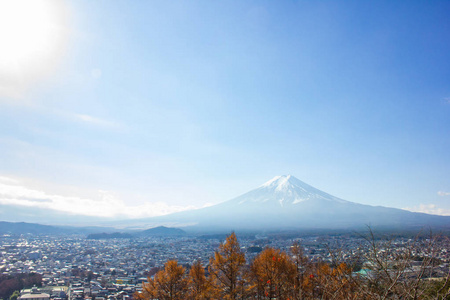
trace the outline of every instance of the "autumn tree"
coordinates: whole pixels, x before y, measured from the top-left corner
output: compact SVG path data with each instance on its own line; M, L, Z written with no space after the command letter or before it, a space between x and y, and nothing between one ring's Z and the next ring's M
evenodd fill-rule
M229 299L236 300L242 292L242 277L243 267L246 262L244 253L241 249L236 236L234 232L229 236L228 236L225 242L220 245L218 250L215 252L214 257L210 257L210 263L209 272L215 281L217 289L221 294L221 299Z
M179 300L186 299L188 288L188 281L185 274L185 268L178 264L177 260L170 260L165 263L164 269L157 272L153 279L149 277L148 282L143 285L143 294L135 294L136 298L143 300L157 299L162 300Z
M312 289L312 285L306 279L313 273L312 269L312 265L310 261L306 255L305 255L303 247L296 241L291 247L290 251L296 268L295 277L295 283L294 285L295 295L292 299L304 299L307 294L311 294Z
M15 291L19 291L25 288L29 288L35 285L39 287L42 285L42 274L32 273L27 274L25 273L20 273L18 274L13 274L9 275L3 274L0 275L0 299L8 299Z
M294 287L296 280L296 267L294 262L287 253L278 249L270 248L266 248L255 258L250 267L251 283L256 299L286 299L295 295L295 291Z
M367 300L384 299L434 299L439 300L450 299L450 274L447 269L442 268L442 262L438 259L445 248L450 248L448 239L440 240L432 236L406 240L379 240L369 228L369 237L350 255L345 251L330 249L325 261L315 259L314 262L305 255L300 244L293 244L290 253L272 248L265 248L250 265L246 265L245 257L234 232L224 241L209 260L208 276L200 262L195 262L190 269L189 274L185 274L185 269L175 261L168 261L163 269L159 271L143 285L143 293L136 294L137 300L193 299L200 300L229 299L229 300L250 299L264 300L269 299L331 299L340 300L363 299Z
M349 299L371 299L362 293L360 284L358 284L360 279L354 276L352 271L346 264L342 262L337 265L331 265L323 262L315 264L314 273L306 280L311 282L314 287L313 296L322 299L351 300Z
M191 268L189 272L188 282L189 288L189 299L201 300L206 299L214 299L216 295L213 288L213 284L210 279L205 276L205 270L200 261L195 261Z

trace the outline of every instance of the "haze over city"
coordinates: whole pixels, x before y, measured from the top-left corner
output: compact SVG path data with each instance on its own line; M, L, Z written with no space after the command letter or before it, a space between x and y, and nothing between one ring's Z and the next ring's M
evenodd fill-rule
M130 218L156 216L221 203L254 189L275 176L289 174L340 199L363 204L392 207L440 215L450 215L450 3L446 1L309 2L305 1L135 1L18 1L0 1L0 212L18 208L59 211L91 216ZM10 214L11 220L25 221Z

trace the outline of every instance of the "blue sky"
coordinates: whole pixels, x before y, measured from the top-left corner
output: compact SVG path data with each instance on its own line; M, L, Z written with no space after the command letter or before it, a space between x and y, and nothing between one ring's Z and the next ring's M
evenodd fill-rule
M0 204L36 205L85 212L87 206L98 207L92 214L112 215L127 211L140 216L160 214L225 201L255 188L276 175L290 174L322 190L349 201L450 215L450 3L445 1L52 1L35 1L36 13L14 8L13 1L1 3L13 18L3 24L3 42L13 46L0 53L0 121ZM42 40L32 40L36 29L42 27ZM49 14L34 19L40 9ZM7 40L21 38L20 43Z

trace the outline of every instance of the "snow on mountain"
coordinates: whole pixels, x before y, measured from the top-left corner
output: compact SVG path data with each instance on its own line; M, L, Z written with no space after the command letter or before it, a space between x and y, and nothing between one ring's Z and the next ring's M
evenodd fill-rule
M344 203L350 203L346 201L321 191L303 182L291 175L283 175L281 176L277 176L263 184L258 188L247 193L233 200L241 204L249 202L258 202L262 203L269 202L275 202L282 206L294 205L304 201L321 199L322 200Z
M420 213L414 213L400 209L359 204L341 199L319 190L305 183L290 175L277 176L255 189L238 197L222 203L200 209L188 211L142 220L141 223L150 226L168 225L172 226L191 226L192 230L202 231L233 230L268 230L291 229L306 229L319 228L324 229L363 228L368 225L373 226L404 228L420 228L428 226L450 227L450 217L437 216Z

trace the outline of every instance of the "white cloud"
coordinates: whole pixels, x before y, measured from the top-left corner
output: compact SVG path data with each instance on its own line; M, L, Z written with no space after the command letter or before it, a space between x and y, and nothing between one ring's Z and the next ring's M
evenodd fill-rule
M138 205L128 205L116 196L113 192L101 190L97 191L97 196L91 198L72 196L66 196L48 193L44 191L28 187L18 180L7 177L0 177L0 204L7 205L16 205L20 206L44 208L77 215L108 217L119 217L138 218L155 216L167 214L195 208L194 206L184 206L172 205L162 202L150 202Z
M8 177L0 176L0 183L3 183L1 182L5 183L14 184L18 184L19 182L18 180Z
M437 193L438 195L443 197L446 196L450 196L450 192L438 191Z
M116 128L121 126L117 123L89 115L85 114L73 114L73 118L78 121L102 127Z
M66 120L77 122L89 125L101 127L111 129L122 129L125 127L121 123L97 117L92 115L69 112L61 110L51 110L51 109L46 112L54 115ZM46 109L44 106L43 108L45 111Z
M3 102L16 102L18 98L19 99L23 97L21 89L23 88L20 86L8 86L6 85L2 82L0 82L0 101Z
M450 209L446 209L437 207L435 204L420 204L419 206L409 207L403 208L406 210L408 210L414 212L418 212L437 215L442 215L449 216L450 214Z

